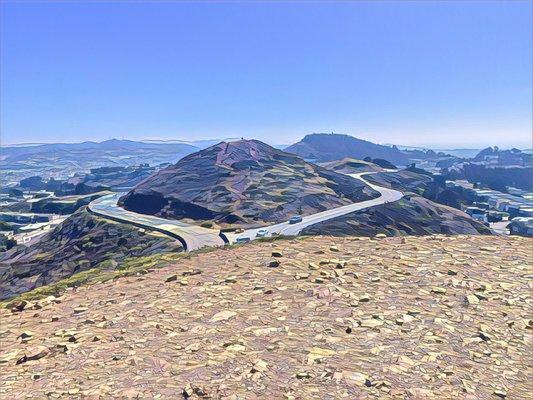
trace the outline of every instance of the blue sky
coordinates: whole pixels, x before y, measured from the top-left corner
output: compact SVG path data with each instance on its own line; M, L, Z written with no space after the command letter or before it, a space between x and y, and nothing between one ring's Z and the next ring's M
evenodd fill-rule
M301 2L88 2L84 3L2 1L1 131L3 144L27 142L69 142L115 138L201 139L246 136L278 144L294 142L309 132L340 132L382 143L444 147L476 147L490 145L532 147L532 1L483 1Z

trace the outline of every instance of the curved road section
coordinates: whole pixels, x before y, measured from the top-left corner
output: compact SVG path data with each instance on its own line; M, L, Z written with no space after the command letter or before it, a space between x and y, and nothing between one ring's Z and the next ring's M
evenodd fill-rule
M90 203L88 207L91 213L117 221L127 223L166 234L180 241L187 251L195 250L209 246L222 246L226 244L217 231L177 221L137 213L126 210L118 206L117 202L123 193L117 193L99 198ZM237 238L248 238L252 240L258 239L257 234L259 230L267 231L262 237L269 237L273 235L297 235L305 228L311 225L337 217L374 206L399 200L404 196L400 191L375 185L363 179L363 175L371 174L376 172L367 172L356 174L349 174L349 176L359 179L380 193L379 197L373 199L344 206L324 211L303 217L301 222L293 224L287 222L246 230L240 234L228 233L224 234L230 244L235 243Z
M101 197L91 202L88 207L90 212L97 215L117 221L125 223L129 223L146 229L153 230L166 234L180 241L184 246L185 250L189 251L198 249L209 246L223 246L225 243L219 235L217 231L188 224L175 220L171 220L137 213L123 209L117 205L118 199L125 193L118 193Z
M238 237L247 237L251 240L257 239L257 232L260 230L265 230L268 232L263 236L268 237L274 235L297 235L305 228L311 225L337 217L374 206L399 200L403 197L403 193L399 191L375 185L363 179L362 175L372 174L377 172L366 172L357 174L347 174L350 176L361 180L372 188L380 193L379 197L373 199L352 204L313 214L302 218L302 222L291 224L285 222L269 226L253 229L249 229L239 234L227 233L225 234L230 244L235 242Z

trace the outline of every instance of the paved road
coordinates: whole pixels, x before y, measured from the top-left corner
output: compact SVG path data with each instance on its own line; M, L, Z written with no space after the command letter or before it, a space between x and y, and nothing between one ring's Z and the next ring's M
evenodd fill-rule
M175 220L170 220L128 211L118 206L117 201L124 193L118 193L111 195L107 195L95 200L89 204L89 211L97 215L119 221L133 224L137 226L158 231L169 235L179 240L184 246L187 251L195 250L207 246L221 246L225 244L217 231L188 224ZM286 235L298 235L304 228L314 224L380 204L396 201L404 196L399 191L375 185L363 179L363 175L371 174L376 172L367 172L358 174L348 174L351 176L362 181L381 194L377 198L328 210L304 217L300 223L292 224L285 222L260 228L246 230L241 234L227 233L225 235L229 243L234 243L237 237L247 237L251 240L257 239L257 231L263 228L267 230L266 238L273 234Z
M285 222L261 228L245 230L242 234L226 234L229 243L234 243L237 237L248 237L252 240L257 239L257 232L261 229L266 229L268 233L264 236L269 237L273 234L286 235L297 235L305 228L311 225L370 207L399 200L403 197L402 192L395 190L375 185L363 179L362 176L376 172L366 172L357 174L348 174L348 175L361 180L372 188L380 193L379 197L373 199L352 204L313 214L302 218L302 222L294 224L290 224Z
M168 234L181 242L187 251L195 250L207 246L223 246L225 243L219 235L218 231L184 223L176 220L171 220L133 212L123 209L117 205L117 200L125 193L118 193L98 198L89 204L89 211L94 214L122 222L134 224L134 225Z

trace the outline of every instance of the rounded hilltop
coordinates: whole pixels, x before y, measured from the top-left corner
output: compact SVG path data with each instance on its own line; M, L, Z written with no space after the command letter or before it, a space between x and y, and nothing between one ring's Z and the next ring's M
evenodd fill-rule
M307 162L298 156L274 148L259 140L242 140L222 142L187 156L176 163L153 174L120 199L120 204L127 210L169 218L180 219L184 218L201 221L211 220L223 224L251 225L284 221L294 214L306 215L375 197L379 194L361 181Z

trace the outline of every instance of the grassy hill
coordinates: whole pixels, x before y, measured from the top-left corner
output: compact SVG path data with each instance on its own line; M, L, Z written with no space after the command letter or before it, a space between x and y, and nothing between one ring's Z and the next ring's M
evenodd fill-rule
M200 220L213 220L221 224L254 225L284 221L296 214L306 215L375 197L378 193L359 180L309 163L297 156L283 152L257 140L244 140L228 143L224 142L185 157L176 164L159 171L138 185L119 201L127 210L170 218Z

